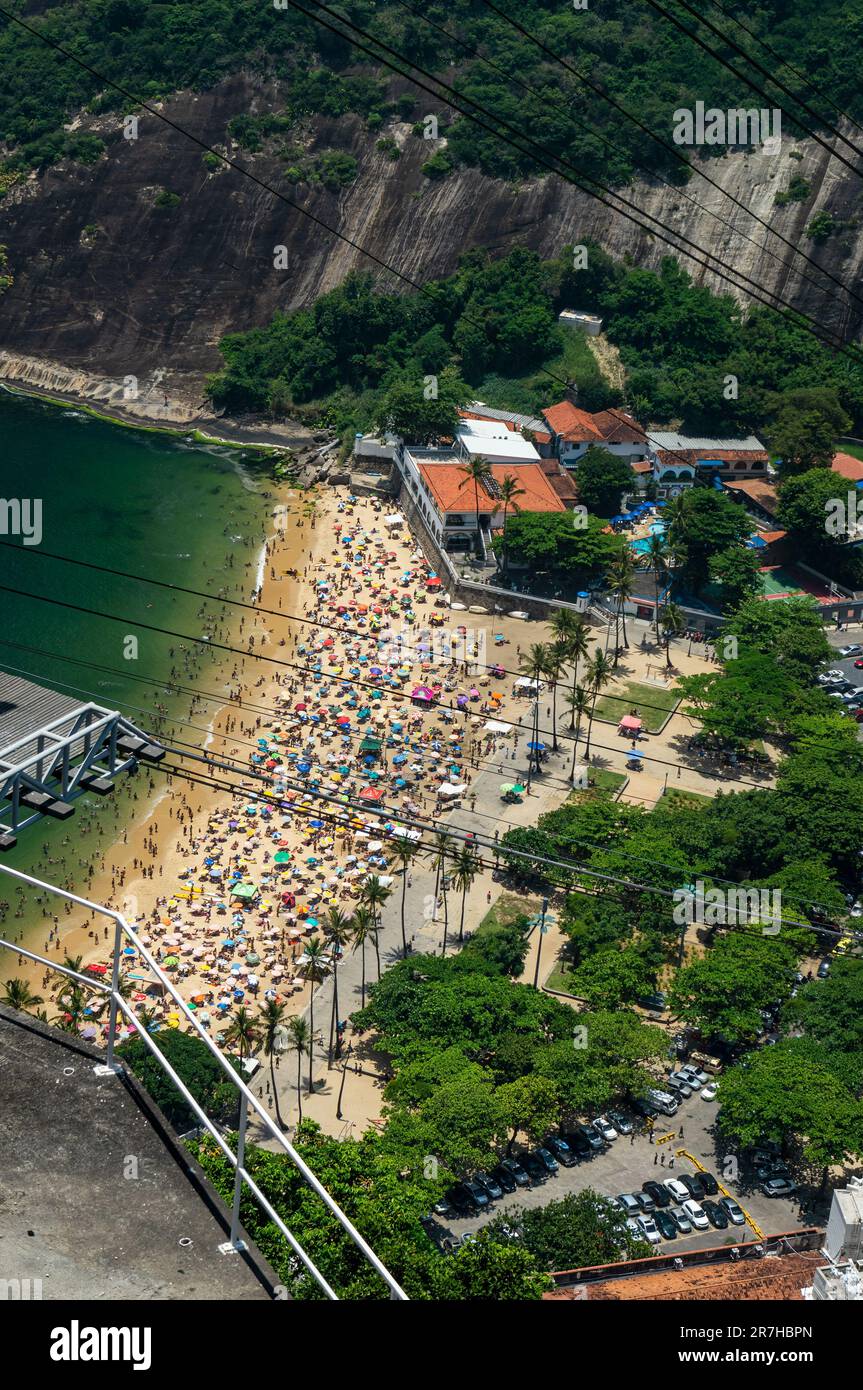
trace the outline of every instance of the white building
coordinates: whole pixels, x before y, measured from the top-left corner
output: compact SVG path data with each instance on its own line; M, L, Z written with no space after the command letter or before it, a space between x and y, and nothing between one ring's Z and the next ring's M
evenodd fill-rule
M526 464L539 462L540 456L534 446L517 431L509 428L503 421L464 419L457 429L455 444L457 454L466 461L481 457L492 463Z

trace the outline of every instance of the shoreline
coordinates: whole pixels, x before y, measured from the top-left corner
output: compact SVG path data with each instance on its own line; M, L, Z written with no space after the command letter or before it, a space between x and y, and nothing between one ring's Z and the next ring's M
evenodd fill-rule
M256 423L225 422L216 416L193 417L185 424L175 421L162 422L124 410L115 404L94 406L90 397L73 392L22 385L19 379L3 375L0 371L0 387L11 395L35 400L61 408L78 410L106 423L207 446L212 445L229 449L241 448L258 452L265 458L273 458L313 442L313 432L297 422L283 426L262 426Z

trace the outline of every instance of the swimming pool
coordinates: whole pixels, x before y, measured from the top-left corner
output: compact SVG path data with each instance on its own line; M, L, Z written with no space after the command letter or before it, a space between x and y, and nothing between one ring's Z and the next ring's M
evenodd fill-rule
M650 541L646 538L642 538L629 541L630 549L639 554L644 554L650 549Z

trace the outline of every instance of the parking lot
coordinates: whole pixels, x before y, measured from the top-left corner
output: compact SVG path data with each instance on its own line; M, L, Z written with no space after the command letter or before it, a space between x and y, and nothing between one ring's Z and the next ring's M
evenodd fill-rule
M489 1210L478 1216L437 1218L443 1233L458 1237L478 1230L491 1219L519 1207L534 1208L588 1188L607 1198L640 1190L644 1182L698 1172L692 1160L677 1153L683 1148L716 1177L721 1187L738 1202L765 1235L793 1230L812 1223L812 1213L807 1206L805 1217L801 1219L798 1193L790 1198L767 1198L760 1192L754 1175L738 1174L738 1165L718 1156L713 1130L717 1113L716 1102L704 1102L697 1092L682 1102L675 1117L656 1116L653 1143L646 1129L614 1140L604 1152L560 1170L545 1181L516 1191L490 1204ZM657 1253L737 1243L758 1237L748 1220L746 1225L682 1234L657 1246ZM673 1134L673 1139L660 1143L664 1136Z

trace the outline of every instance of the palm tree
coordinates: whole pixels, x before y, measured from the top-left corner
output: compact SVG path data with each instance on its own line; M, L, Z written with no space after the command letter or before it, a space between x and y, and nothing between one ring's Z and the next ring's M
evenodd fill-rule
M284 1032L283 1021L287 1005L268 999L261 1008L262 1043L263 1051L270 1061L271 1079L277 1120L281 1130L285 1127L281 1117L278 1091L274 1065L275 1054L280 1051Z
M6 980L3 988L2 1003L8 1007L20 1012L27 1012L44 1002L43 997L32 993L27 982L18 978L11 978Z
M566 701L570 706L575 725L575 734L573 742L573 753L570 780L574 780L578 745L583 717L589 713L591 702L590 694L587 688L583 686L577 686L574 693L567 693Z
M521 510L515 498L525 494L525 489L520 487L515 477L510 474L506 474L500 484L500 499L503 503L504 514L503 523L503 572L505 577L508 570L507 534L507 516L510 508L517 513Z
M582 615L572 615L575 619L574 624L566 638L567 658L573 665L573 674L571 692L574 698L578 683L578 672L580 662L587 657L589 649L589 628ZM571 716L570 730L573 726L574 715L574 710Z
M338 1030L339 1016L338 987L338 969L339 959L345 948L350 943L352 932L351 918L337 906L329 911L324 927L324 932L327 943L331 949L333 962L333 996L328 1051L328 1068L332 1068L334 1052L334 1033L335 1035L335 1056L338 1057L341 1047L341 1036Z
M407 948L405 918L406 892L409 867L419 852L419 847L413 842L403 836L398 842L394 849L395 857L401 866L402 874L401 913L401 930L403 945L403 958L406 958L408 953Z
M383 885L378 875L370 875L363 884L360 891L360 901L371 909L374 924L372 935L375 947L378 967L378 978L380 978L380 964L378 934L381 928L381 913L392 893L392 889Z
M628 640L626 632L624 605L631 598L635 571L634 561L628 549L620 552L608 566L607 575L609 586L616 599L615 618L615 644L614 667L617 667L619 657L618 634L618 627L622 619L624 646L628 647Z
M260 1033L258 1025L246 1006L240 1006L235 1012L224 1034L224 1041L229 1046L237 1045L241 1062L260 1040Z
M527 676L539 686L547 665L548 657L548 650L545 644L539 643L534 643L530 647L519 668L520 673ZM539 743L539 690L536 691L533 714L532 743ZM529 792L536 749L529 749L527 788Z
M676 603L668 601L663 607L661 619L661 624L663 629L666 661L666 665L669 669L672 664L669 653L670 639L685 627L685 619L681 608Z
M613 667L605 654L598 645L594 657L588 662L587 671L587 679L591 694L591 699L586 746L586 758L589 762L591 732L597 699L599 693L609 682L612 678Z
M466 900L467 895L479 870L479 865L474 850L465 843L457 853L453 875L453 881L457 889L461 891L461 907L459 933L458 941L463 942L463 931Z
M363 906L359 906L354 914L352 921L352 950L361 949L362 974L361 979L361 1007L365 1008L366 994L366 976L365 953L366 942L371 938L376 938L376 923L374 914L370 908Z
M566 645L564 641L559 640L547 646L547 657L544 670L544 674L550 683L552 696L552 732L553 752L558 750L556 703L558 683L563 672L566 655Z
M299 1117L297 1122L302 1123L301 1082L302 1057L310 1050L310 1031L305 1019L300 1016L296 1016L289 1019L287 1026L288 1050L297 1053L297 1078L296 1085Z
M445 956L448 928L447 866L447 860L453 856L454 850L454 842L448 832L440 831L435 833L434 862L436 871L435 888L435 903L437 899L438 887L440 883L443 902L444 916L444 930L442 954Z
M477 537L476 550L478 556L482 554L481 535L481 521L479 507L479 485L493 476L491 464L481 456L477 456L465 465L460 467L460 472L468 479L472 480L474 485Z
M643 554L642 560L644 567L652 570L655 584L655 627L657 642L659 641L659 623L660 593L662 576L668 574L670 566L669 546L664 534L655 533L649 537L648 548Z
M309 1071L308 1090L311 1095L313 1088L314 1010L315 985L322 981L326 973L326 958L327 951L325 942L320 937L312 937L307 943L299 963L299 973L311 984L309 1007Z

